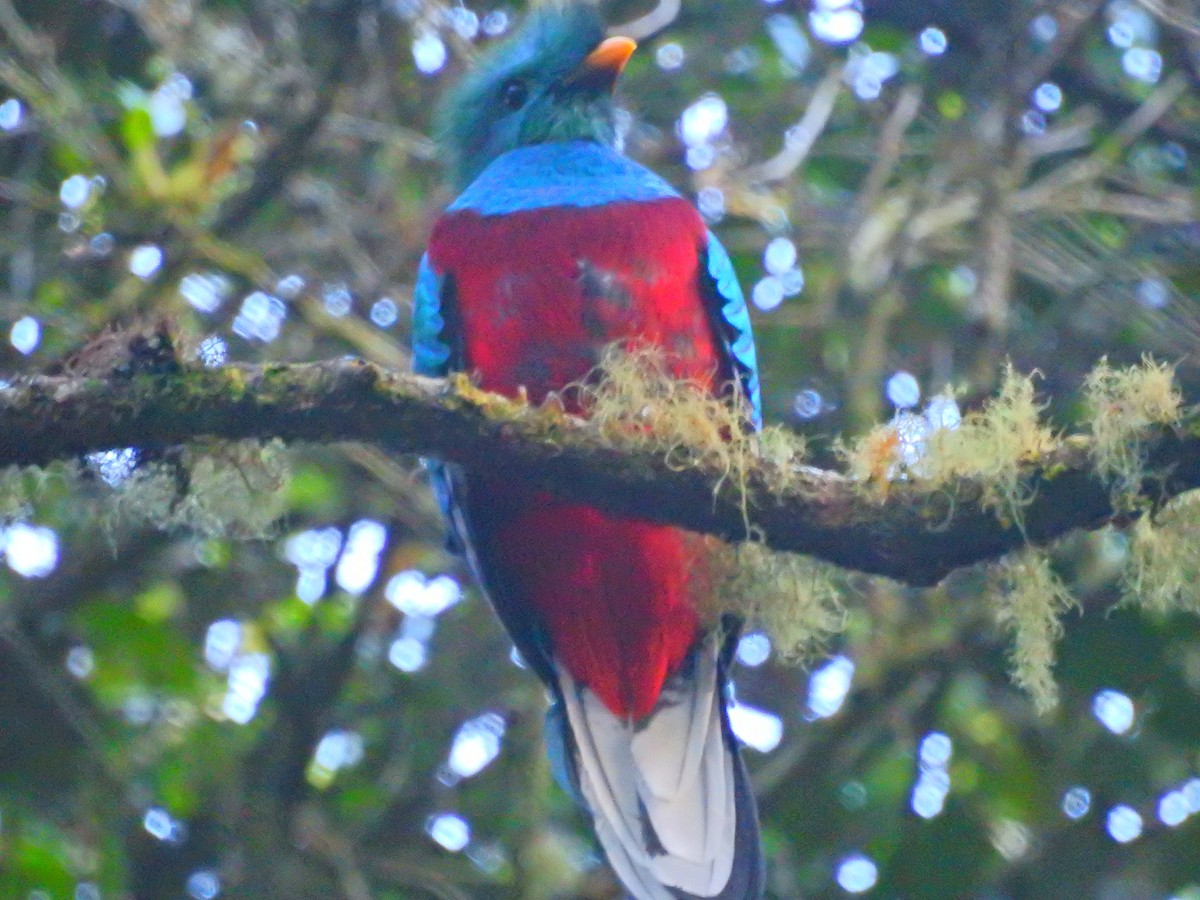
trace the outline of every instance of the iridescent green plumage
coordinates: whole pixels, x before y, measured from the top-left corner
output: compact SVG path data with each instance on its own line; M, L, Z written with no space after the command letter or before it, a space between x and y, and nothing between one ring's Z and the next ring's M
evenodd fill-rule
M595 9L590 6L575 4L562 7L544 6L534 10L513 39L487 53L442 104L439 116L441 140L449 156L452 181L457 188L464 188L496 157L519 146L582 139L612 146L616 143L616 110L611 91L613 78L590 78L580 68L605 37L604 25Z

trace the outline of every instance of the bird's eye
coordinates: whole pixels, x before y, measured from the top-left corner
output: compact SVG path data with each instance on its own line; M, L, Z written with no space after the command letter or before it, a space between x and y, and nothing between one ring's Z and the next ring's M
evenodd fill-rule
M528 87L524 80L517 78L510 78L502 86L500 95L503 105L510 110L517 110L524 106L528 98Z

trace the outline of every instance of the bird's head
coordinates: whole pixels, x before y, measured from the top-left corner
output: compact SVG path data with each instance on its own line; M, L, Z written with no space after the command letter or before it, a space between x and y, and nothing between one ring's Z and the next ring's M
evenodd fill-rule
M441 128L456 185L465 188L494 158L517 147L556 141L591 140L610 146L616 143L614 85L636 45L629 37L605 38L603 22L595 8L578 2L538 6L512 38L489 53L447 98L441 113Z

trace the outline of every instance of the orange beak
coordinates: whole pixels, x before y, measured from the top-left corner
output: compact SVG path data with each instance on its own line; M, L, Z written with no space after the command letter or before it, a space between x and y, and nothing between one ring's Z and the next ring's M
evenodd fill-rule
M637 47L636 41L627 37L617 36L603 40L585 59L582 64L587 68L612 72L614 79L620 75L629 59Z
M619 36L605 39L584 59L575 74L570 80L573 85L586 85L611 89L615 86L617 80L637 46L636 41L627 37Z

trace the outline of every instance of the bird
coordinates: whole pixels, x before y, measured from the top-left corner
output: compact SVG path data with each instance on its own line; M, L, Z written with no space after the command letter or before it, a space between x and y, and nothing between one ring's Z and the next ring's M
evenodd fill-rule
M538 403L589 377L609 346L658 348L672 377L694 381L746 408L747 430L761 427L760 389L749 313L729 256L692 203L658 175L622 153L615 88L636 43L628 37L608 36L598 10L577 0L535 6L512 37L489 51L447 96L440 114L442 139L456 196L436 221L417 272L413 301L412 350L415 371L432 377L467 372L482 389ZM738 622L709 627L697 613L698 538L678 528L610 513L489 473L427 459L430 480L448 525L448 545L462 552L523 659L549 690L545 743L554 775L591 819L597 839L618 879L636 900L753 900L762 896L765 878L755 801L727 709Z

